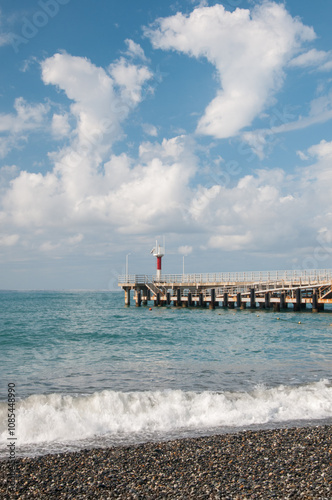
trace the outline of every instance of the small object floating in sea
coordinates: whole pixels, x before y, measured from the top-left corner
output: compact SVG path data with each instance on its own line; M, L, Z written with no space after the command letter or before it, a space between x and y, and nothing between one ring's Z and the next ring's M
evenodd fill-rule
M298 324L301 324L301 321L299 321Z
M277 320L280 320L280 317L277 317Z
M152 311L152 308L150 306L149 311Z

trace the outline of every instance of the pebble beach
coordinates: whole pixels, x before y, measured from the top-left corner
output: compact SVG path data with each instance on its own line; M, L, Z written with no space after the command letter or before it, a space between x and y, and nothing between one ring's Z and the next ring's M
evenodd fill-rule
M87 498L114 499L157 499L161 498L178 499L186 498L205 499L332 499L332 425L324 426L253 431L196 438L190 438L164 442L147 443L136 446L86 450L78 452L42 456L33 458L16 458L14 470L10 470L14 463L7 460L0 461L0 499L49 499L83 499Z

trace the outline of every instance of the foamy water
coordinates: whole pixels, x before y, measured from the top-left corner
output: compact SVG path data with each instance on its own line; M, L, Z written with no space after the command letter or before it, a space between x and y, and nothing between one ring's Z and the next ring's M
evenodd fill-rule
M112 391L105 391L83 396L74 396L55 394L31 396L17 403L17 447L24 451L27 445L31 445L36 449L39 445L46 450L49 443L61 450L63 446L76 442L76 446L98 443L106 436L108 443L122 443L127 436L127 442L138 442L151 439L166 438L175 434L179 436L197 432L224 431L235 427L239 429L254 425L300 421L306 421L332 418L332 386L326 379L319 382L299 387L290 387L280 386L269 389L262 386L249 393L217 393L206 391L200 393L179 391L153 391L124 393ZM7 404L0 403L0 444L5 448L8 438L6 424Z
M119 294L7 294L7 326L1 332L3 362L0 369L4 392L8 382L15 383L16 395L16 454L37 454L95 446L116 445L244 429L315 422L332 422L332 397L331 370L332 350L330 318L329 314L315 315L308 313L278 313L279 320L273 313L186 310L172 309L125 309ZM1 456L6 458L8 438L6 396L0 401L0 436ZM14 351L15 357L5 357Z

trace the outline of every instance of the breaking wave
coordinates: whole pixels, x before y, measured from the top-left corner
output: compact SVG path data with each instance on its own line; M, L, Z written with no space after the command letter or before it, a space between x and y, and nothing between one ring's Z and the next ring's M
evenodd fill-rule
M253 425L280 424L291 421L308 421L332 418L332 385L327 379L319 382L300 386L280 386L272 388L258 386L251 392L186 392L179 390L133 392L119 392L106 390L88 395L79 395L75 396L59 394L33 395L16 403L16 426L17 448L40 450L62 449L65 444L73 446L69 449L90 445L114 444L125 442L139 442L156 439L163 439L174 436L198 435L197 433L248 427ZM7 415L7 403L0 402L0 443L5 446L8 442Z

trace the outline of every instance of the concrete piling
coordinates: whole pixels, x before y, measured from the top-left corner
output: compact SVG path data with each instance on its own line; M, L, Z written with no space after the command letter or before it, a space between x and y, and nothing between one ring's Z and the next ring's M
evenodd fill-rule
M250 307L251 309L255 309L256 308L256 304L255 289L253 288L251 288L250 293Z
M210 294L210 298L209 309L215 309L215 289L211 289Z

